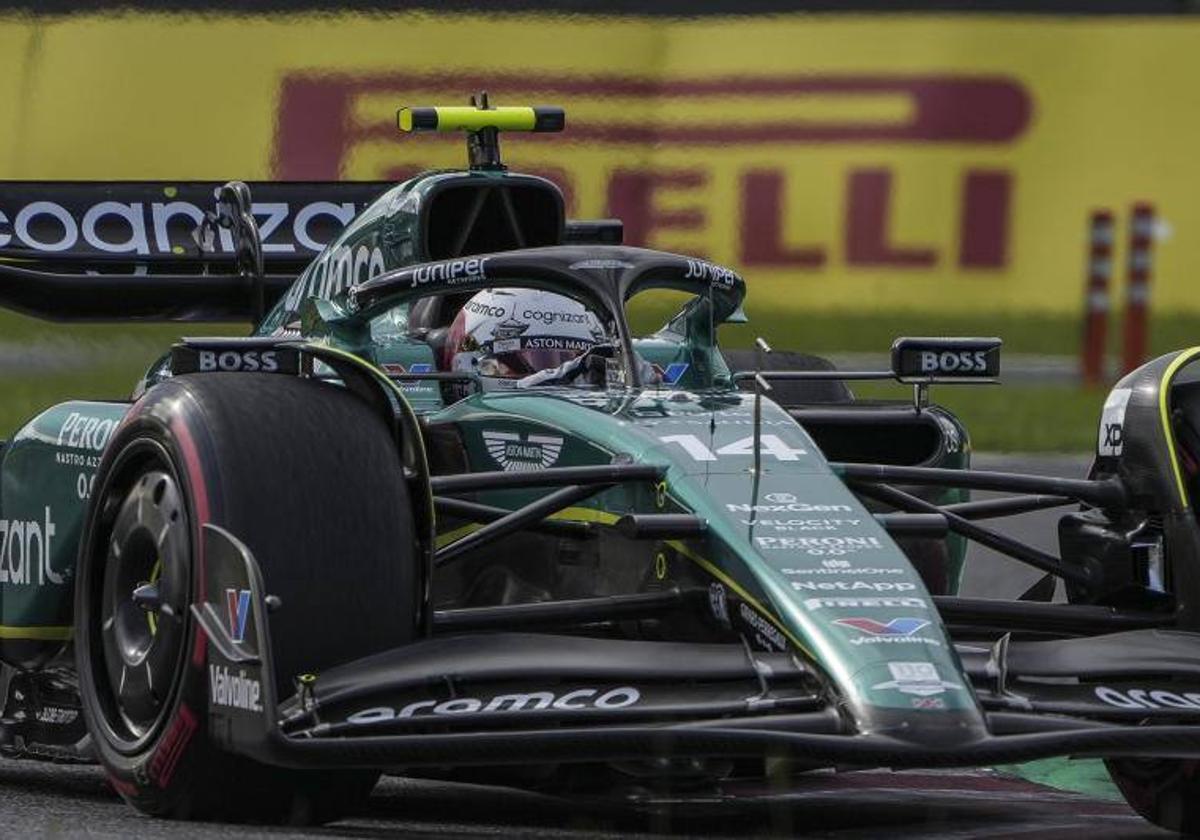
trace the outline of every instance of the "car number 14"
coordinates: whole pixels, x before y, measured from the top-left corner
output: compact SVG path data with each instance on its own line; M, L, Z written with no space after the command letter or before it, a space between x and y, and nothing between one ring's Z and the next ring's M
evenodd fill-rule
M696 461L716 461L725 456L754 456L754 436L748 436L722 446L715 451L711 449L694 434L660 436L660 440L665 443L677 443ZM774 457L782 461L795 461L808 452L804 449L790 446L775 434L762 434L760 447L763 455Z

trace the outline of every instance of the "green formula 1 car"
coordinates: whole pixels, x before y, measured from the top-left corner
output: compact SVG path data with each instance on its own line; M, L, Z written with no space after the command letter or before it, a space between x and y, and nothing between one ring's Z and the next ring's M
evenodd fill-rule
M999 340L899 338L888 371L845 372L802 354L720 352L719 325L743 320L744 279L708 261L622 245L619 221L568 222L561 193L547 180L508 172L500 161L498 131L562 129L559 108L404 109L402 129L467 132L471 167L386 184L0 183L0 304L45 318L256 321L252 336L184 339L150 369L128 399L53 405L14 433L0 451L0 751L15 757L98 761L126 800L150 815L198 819L329 821L365 797L381 773L460 775L551 787L583 776L672 786L764 774L768 758L785 757L793 769L983 765L1062 755L1103 757L1131 804L1152 821L1180 830L1200 829L1200 532L1191 502L1200 460L1200 348L1165 355L1124 378L1106 402L1090 477L1072 480L969 470L967 433L953 416L927 401L929 383L987 383L999 376ZM1065 581L1070 603L1050 603L1045 585L1012 602L957 597L965 540L978 541ZM1052 507L1070 507L1059 522L1061 557L1027 546L979 521ZM650 336L631 333L628 309L675 296L679 312ZM860 403L845 382L885 378L909 384L912 401ZM1009 494L972 502L971 488Z

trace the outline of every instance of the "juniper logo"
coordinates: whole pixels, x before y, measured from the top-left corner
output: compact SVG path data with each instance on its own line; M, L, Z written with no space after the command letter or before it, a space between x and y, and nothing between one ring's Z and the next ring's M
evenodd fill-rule
M531 471L549 468L558 461L563 445L563 437L531 434L525 437L516 432L484 431L482 435L485 446L490 456L506 471Z

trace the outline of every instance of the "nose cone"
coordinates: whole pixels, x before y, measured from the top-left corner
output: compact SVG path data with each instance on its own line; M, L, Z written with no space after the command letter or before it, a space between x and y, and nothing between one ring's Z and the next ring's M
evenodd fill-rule
M882 736L932 749L962 748L987 736L987 728L970 686L959 674L943 664L927 661L890 660L870 663L854 675L856 693L847 695L848 706L856 727L862 733Z

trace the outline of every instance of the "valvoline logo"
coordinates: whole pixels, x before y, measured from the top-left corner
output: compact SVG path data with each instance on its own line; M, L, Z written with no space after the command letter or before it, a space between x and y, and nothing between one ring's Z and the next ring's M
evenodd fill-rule
M674 385L681 379L690 366L686 363L677 362L669 364L664 372L663 377L664 382Z
M672 385L676 385L689 368L689 363L675 362L669 364L665 369L655 363L653 366L663 384Z
M227 588L225 592L227 604L227 618L230 635L233 641L239 643L244 640L248 617L250 610L250 591L246 589Z
M401 376L407 374L425 374L433 372L433 365L428 363L415 363L410 365L406 368L403 364L395 363L385 363L380 366L386 373L392 376Z
M885 623L872 618L844 618L835 620L834 624L841 626L850 627L873 636L910 636L919 631L931 623L927 620L916 618L895 618Z

